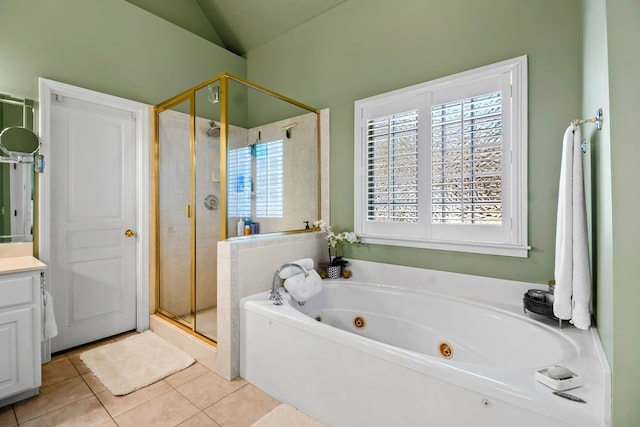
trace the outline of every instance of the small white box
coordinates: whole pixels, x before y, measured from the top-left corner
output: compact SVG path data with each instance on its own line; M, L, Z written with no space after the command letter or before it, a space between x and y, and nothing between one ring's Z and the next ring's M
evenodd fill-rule
M549 387L554 390L558 391L562 391L571 389L579 387L583 385L582 378L581 376L577 374L570 371L569 370L570 374L566 377L560 378L552 378L548 373L549 368L543 368L535 372L535 379L539 382Z

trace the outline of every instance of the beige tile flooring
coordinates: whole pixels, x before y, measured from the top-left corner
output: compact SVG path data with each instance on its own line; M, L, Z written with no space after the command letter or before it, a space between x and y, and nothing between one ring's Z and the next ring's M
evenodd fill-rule
M124 338L130 334L122 335L95 343L54 356L51 362L42 367L43 380L39 395L0 409L0 427L99 426L158 426L178 426L185 427L208 426L249 426L277 406L279 402L243 379L239 378L230 382L224 379L197 362L192 366L165 379L125 396L117 397L110 393L79 359L83 351Z

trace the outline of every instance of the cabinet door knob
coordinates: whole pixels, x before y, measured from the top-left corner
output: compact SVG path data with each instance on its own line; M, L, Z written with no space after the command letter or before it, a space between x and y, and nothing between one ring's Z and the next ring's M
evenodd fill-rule
M135 232L133 230L129 229L124 232L126 233L124 233L126 237L133 237L135 236Z

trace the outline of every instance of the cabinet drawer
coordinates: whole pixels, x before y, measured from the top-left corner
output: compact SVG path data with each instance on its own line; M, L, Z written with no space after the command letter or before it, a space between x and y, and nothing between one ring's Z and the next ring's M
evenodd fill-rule
M32 303L34 299L33 280L32 276L5 276L0 278L0 308Z

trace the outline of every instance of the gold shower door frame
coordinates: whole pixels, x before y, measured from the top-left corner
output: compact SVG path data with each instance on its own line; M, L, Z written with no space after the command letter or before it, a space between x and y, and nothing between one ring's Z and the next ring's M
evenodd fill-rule
M196 92L218 82L220 93L219 99L220 109L220 117L219 121L220 131L220 195L218 204L220 215L220 241L228 238L227 195L227 157L229 122L229 79L316 114L317 118L318 180L318 214L321 210L320 153L321 142L320 127L320 111L241 78L228 73L222 73L193 87L159 104L154 107L154 186L153 190L155 205L155 304L156 312L180 328L213 346L217 345L215 341L196 331L196 223L195 218L196 186ZM186 101L190 103L189 111L190 145L190 203L184 208L190 221L190 311L189 322L181 317L162 308L160 302L160 265L161 261L160 252L160 200L159 141L159 114Z

